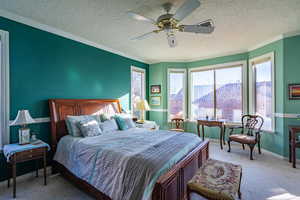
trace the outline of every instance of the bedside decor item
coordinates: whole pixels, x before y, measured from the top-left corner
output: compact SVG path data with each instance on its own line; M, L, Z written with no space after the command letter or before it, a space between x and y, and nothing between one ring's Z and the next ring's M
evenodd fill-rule
M159 96L151 96L150 101L150 105L156 106L160 106L161 104L161 97Z
M300 100L300 84L289 84L288 86L289 96L289 100Z
M144 123L140 123L136 122L136 127L141 128L142 128L154 131L155 130L159 130L159 125L157 125L155 121L153 121L145 120Z
M16 118L11 124L11 126L15 126L20 125L23 127L19 129L19 144L23 145L26 144L30 143L30 129L25 125L30 124L36 122L32 118L28 110L19 110Z
M36 133L32 133L31 136L30 143L33 143L37 141L37 134Z
M151 94L160 94L161 92L161 85L151 85Z
M136 104L137 111L138 109L141 113L141 119L136 122L140 123L144 123L145 119L144 121L144 113L145 111L149 111L150 109L150 108L146 99L143 99L139 100Z

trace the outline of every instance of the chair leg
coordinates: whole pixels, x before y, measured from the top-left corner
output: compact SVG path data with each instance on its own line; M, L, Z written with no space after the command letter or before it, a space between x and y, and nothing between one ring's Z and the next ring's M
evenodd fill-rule
M260 141L258 141L258 151L260 155L261 153L261 148Z
M191 193L190 195L191 192L188 186L187 188L187 200L191 200Z
M229 138L228 141L228 152L231 152L231 148L230 144L231 140Z
M238 196L240 200L242 199L241 188L242 175L242 171L241 170L240 178L240 182L238 192Z
M245 146L246 145L242 144L243 150L245 150Z
M251 144L249 144L250 150L250 160L253 160L253 150L255 145Z

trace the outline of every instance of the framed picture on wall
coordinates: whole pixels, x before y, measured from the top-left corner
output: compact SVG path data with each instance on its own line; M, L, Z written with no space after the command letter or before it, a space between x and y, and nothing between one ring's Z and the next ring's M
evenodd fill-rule
M289 84L288 87L289 95L289 99L292 100L300 100L300 84Z
M159 96L151 96L150 101L150 105L155 106L160 106L161 104L161 97Z
M151 94L160 94L161 92L161 85L151 85Z

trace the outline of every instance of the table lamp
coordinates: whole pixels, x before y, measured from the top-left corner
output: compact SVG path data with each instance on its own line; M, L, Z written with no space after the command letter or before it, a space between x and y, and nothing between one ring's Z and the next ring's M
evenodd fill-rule
M13 126L21 125L22 126L19 130L19 144L21 144L21 145L30 143L30 129L25 125L30 124L35 122L35 121L31 116L28 110L19 110L16 119L10 124Z
M141 114L140 118L141 119L136 122L138 123L142 123L146 122L144 120L144 112L150 110L150 108L146 99L142 99L138 101L137 101L136 105L136 109L139 110Z

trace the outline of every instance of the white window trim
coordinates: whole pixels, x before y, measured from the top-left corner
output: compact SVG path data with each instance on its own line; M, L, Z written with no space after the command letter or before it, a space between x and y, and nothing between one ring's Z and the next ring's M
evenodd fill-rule
M168 68L167 79L167 104L168 122L170 122L171 121L170 116L170 107L169 102L170 96L170 91L169 74L172 72L183 72L184 76L183 85L184 98L183 105L183 118L186 119L187 117L187 84L187 70L184 68Z
M0 131L0 149L2 149L3 145L9 143L10 136L9 131L9 32L0 30L0 36L2 47L2 53L1 57L0 70L0 101L0 124L1 122Z
M242 87L243 91L242 92L243 114L247 114L248 112L248 92L247 88L248 84L247 75L248 74L247 69L247 60L239 60L241 61L230 62L213 65L205 66L201 67L189 68L188 71L188 110L189 116L188 114L189 121L195 122L195 120L192 120L191 111L191 102L190 104L191 98L191 92L192 84L191 72L202 71L212 70L214 69L229 68L235 66L242 66Z
M275 53L273 52L272 52L259 56L255 57L249 60L249 113L251 114L255 114L255 86L254 88L255 80L254 66L255 60L257 63L257 61L270 58L271 62L271 69L272 87L272 114L273 112L272 119L272 130L265 130L261 129L265 132L275 132L275 126L276 128L275 119L275 108L276 104L275 87Z
M130 90L130 99L131 103L130 108L130 110L131 108L130 113L133 113L133 108L134 104L133 106L132 95L132 78L131 80L132 72L135 71L136 71L144 73L144 79L143 86L144 92L143 90L142 98L145 99L146 97L146 71L145 69L133 66L131 66L130 77L131 81ZM145 114L146 114L144 111L144 117L145 119Z

